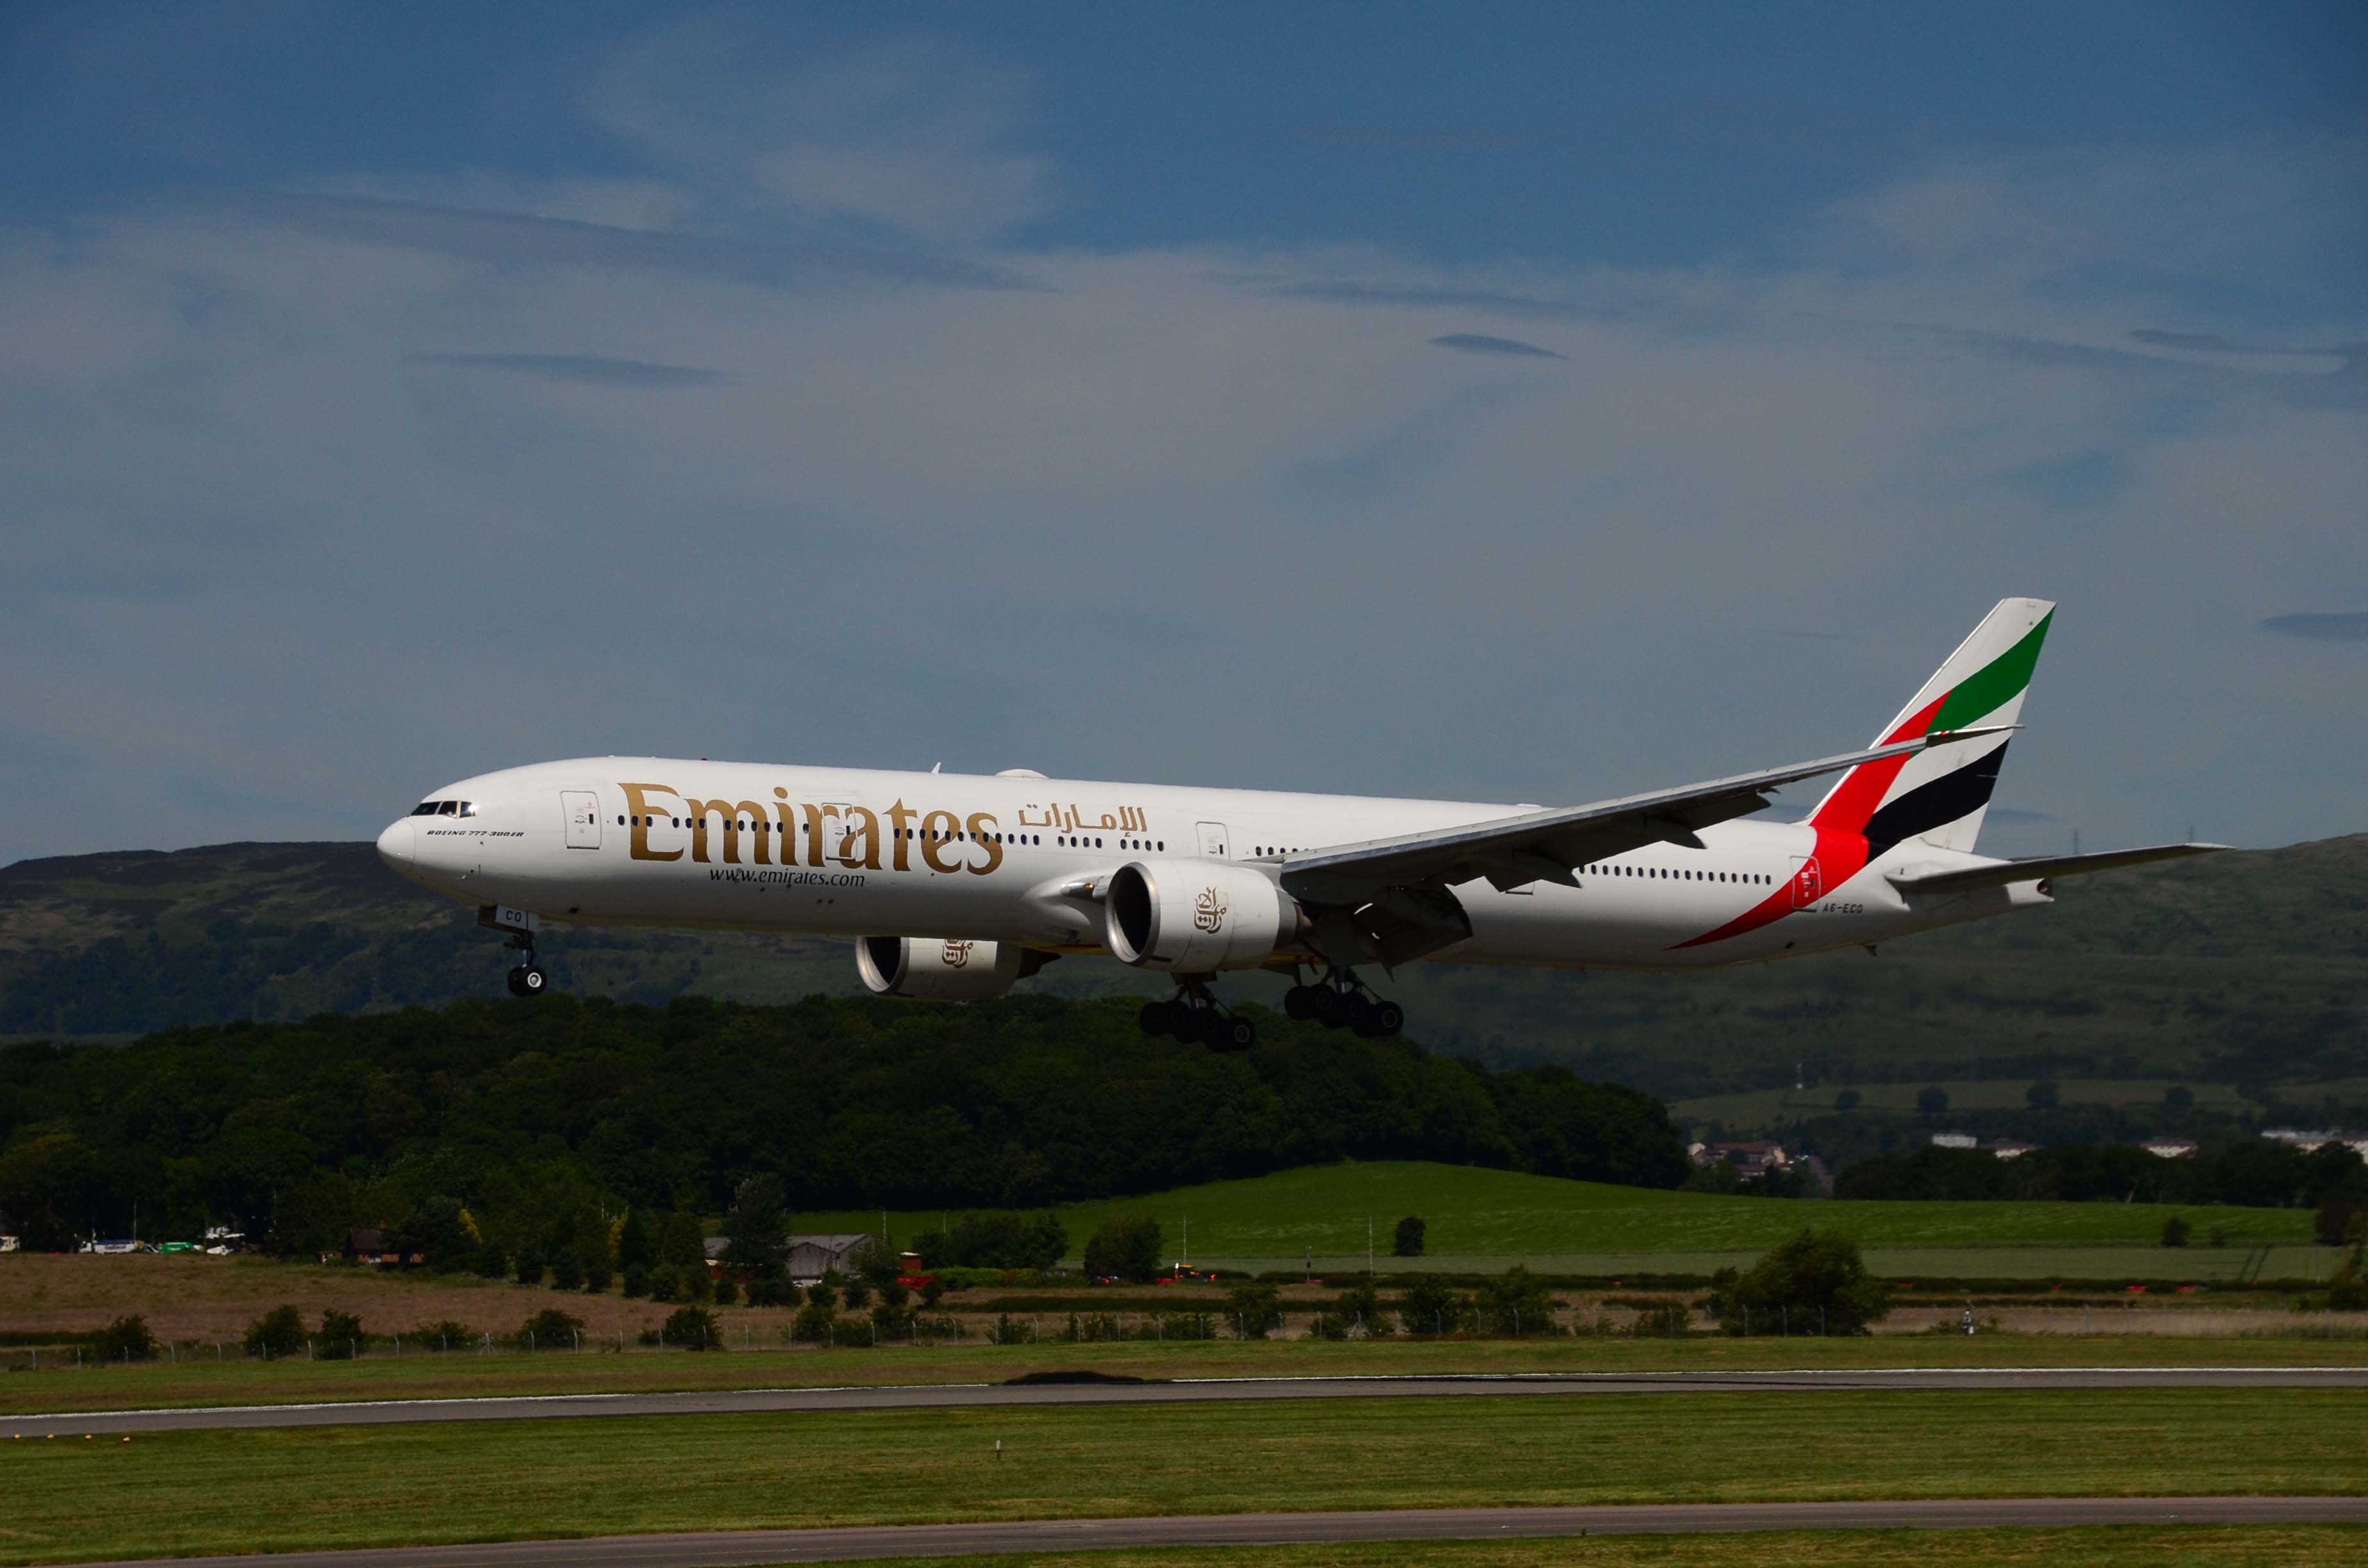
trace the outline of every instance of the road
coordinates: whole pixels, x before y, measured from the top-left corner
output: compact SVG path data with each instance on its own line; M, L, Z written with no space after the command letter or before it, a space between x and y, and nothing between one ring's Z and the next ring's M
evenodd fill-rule
M1575 1537L1588 1534L1685 1533L1850 1528L1960 1528L2187 1524L2368 1524L2368 1497L2220 1497L1998 1499L1387 1510L1330 1513L1255 1514L715 1532L283 1553L259 1557L199 1559L200 1562L263 1564L270 1568L732 1568L737 1565L1098 1549Z
M1807 1369L1768 1371L1199 1379L1144 1381L1095 1381L522 1396L200 1407L0 1416L0 1439L227 1428L340 1426L437 1422L905 1409L1361 1398L1554 1396L1691 1392L1959 1390L2271 1388L2368 1389L2368 1368L2160 1368Z

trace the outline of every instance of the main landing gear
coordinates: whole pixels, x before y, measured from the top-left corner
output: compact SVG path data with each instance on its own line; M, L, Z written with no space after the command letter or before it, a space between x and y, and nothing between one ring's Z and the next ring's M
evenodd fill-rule
M1215 1000L1203 981L1184 982L1174 1000L1147 1002L1138 1012L1139 1024L1145 1035L1203 1044L1212 1051L1222 1052L1247 1051L1257 1044L1256 1026L1248 1019L1224 1010Z
M520 962L507 972L507 983L511 994L523 998L538 997L545 993L549 984L548 973L540 966L531 933L520 932L513 935L508 946L520 953Z
M1285 993L1284 1008L1288 1016L1297 1021L1314 1021L1329 1029L1347 1028L1361 1038L1374 1039L1395 1037L1401 1032L1405 1019L1403 1008L1394 1002L1372 995L1349 970L1333 969L1315 984L1295 984Z

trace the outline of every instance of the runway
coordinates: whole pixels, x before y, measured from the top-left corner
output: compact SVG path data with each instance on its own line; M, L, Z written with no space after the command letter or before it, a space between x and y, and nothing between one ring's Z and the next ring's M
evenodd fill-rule
M55 1413L0 1418L0 1439L239 1428L368 1426L439 1422L951 1408L1367 1398L1509 1397L1770 1392L2260 1388L2368 1389L2368 1368L2099 1367L1543 1374L1190 1379L1139 1381L1112 1380L767 1389L702 1392L507 1396Z
M1997 1499L1427 1509L1167 1517L695 1533L286 1553L178 1562L268 1564L272 1568L734 1568L738 1565L1107 1549L1380 1541L1534 1539L1612 1534L1731 1532L1849 1528L1930 1529L2182 1524L2368 1524L2368 1497L2213 1497Z

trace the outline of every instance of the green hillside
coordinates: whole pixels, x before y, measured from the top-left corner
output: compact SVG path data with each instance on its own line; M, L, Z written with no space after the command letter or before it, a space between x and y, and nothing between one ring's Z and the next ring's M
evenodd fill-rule
M1839 1084L2139 1081L2199 1085L2201 1102L2244 1109L2279 1094L2301 1114L2339 1118L2368 1090L2368 835L2064 881L2056 907L1886 947L1695 976L1543 973L1421 964L1385 983L1431 1049L1499 1062L1554 1062L1675 1099ZM365 844L251 845L27 861L0 870L0 1035L107 1036L194 1022L443 1003L499 993L500 943L460 909L392 876ZM856 988L846 943L588 929L555 933L544 949L561 988L652 1004L683 993L767 1003ZM1066 995L1153 989L1159 982L1105 960L1066 960L1025 988ZM2127 1110L2053 1130L2060 1136L2128 1136L2153 1124ZM1267 976L1227 979L1229 994L1272 1003L1280 984ZM1780 1107L1771 1125L1799 1120L1797 1107Z
M1059 1212L1076 1244L1114 1214L1149 1214L1162 1221L1170 1252L1178 1251L1187 1221L1195 1258L1362 1258L1371 1221L1374 1246L1385 1261L1396 1219L1416 1214L1428 1222L1428 1251L1452 1258L1736 1252L1765 1248L1807 1223L1839 1230L1868 1248L2155 1248L2168 1209L2148 1204L2015 1202L1799 1202L1650 1189L1427 1162L1380 1161L1302 1167L1252 1178L1215 1182L1144 1197L1065 1206ZM2305 1210L2213 1207L2207 1213L2231 1247L2310 1243L2312 1215ZM801 1228L878 1230L879 1213L850 1212L800 1218ZM887 1215L891 1233L904 1238L939 1226L935 1210Z

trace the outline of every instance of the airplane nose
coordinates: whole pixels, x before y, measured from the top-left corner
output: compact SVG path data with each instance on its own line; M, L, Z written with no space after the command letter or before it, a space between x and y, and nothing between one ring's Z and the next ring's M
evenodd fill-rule
M416 829L411 818L405 817L393 822L378 836L377 848L382 861L399 872L407 872L416 864Z

